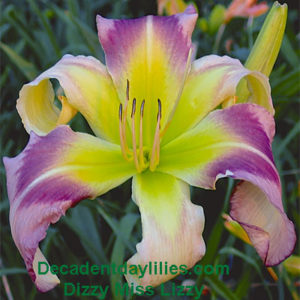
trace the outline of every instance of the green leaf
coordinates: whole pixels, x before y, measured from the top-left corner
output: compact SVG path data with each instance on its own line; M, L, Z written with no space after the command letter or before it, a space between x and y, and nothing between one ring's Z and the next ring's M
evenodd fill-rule
M27 31L29 30L25 23L23 22L22 17L22 16L15 7L14 5L8 5L5 10L3 14L3 15L8 23L12 25L12 26L15 30L15 32L19 34L21 38L25 40L32 50L41 61L43 58L43 54L40 50L41 46L39 42L33 39L32 34L33 31Z
M223 247L219 252L219 254L231 254L235 256L239 257L245 261L253 267L259 275L266 290L268 294L270 299L272 299L272 297L268 288L264 280L264 278L261 270L260 265L256 260L236 249L231 247Z
M2 268L4 269L0 269L0 276L9 275L23 274L27 274L27 270L24 268Z
M241 258L249 264L254 267L257 272L261 275L262 275L259 264L254 259L238 250L234 248L230 247L223 247L219 252L219 254L231 254L237 256Z
M71 14L70 13L70 18L74 24L75 24L83 38L86 44L91 52L94 56L97 56L97 50L100 49L100 46L98 38L96 32L90 29L87 25L82 22L77 18Z
M36 77L38 73L34 65L23 58L10 47L1 42L0 43L0 47L7 55L16 67L20 69L20 70L28 80L32 80Z
M26 0L29 2L30 6L32 9L37 15L39 19L40 23L44 28L54 49L58 59L59 58L61 57L61 52L55 36L48 21L46 17L40 10L38 6L34 0Z
M107 223L111 228L116 235L127 247L131 252L134 252L134 247L131 245L127 239L125 239L116 221L110 216L109 216L101 206L102 205L97 205L96 208L97 210Z
M237 285L237 287L235 291L236 296L240 299L245 299L245 298L248 293L251 283L251 273L252 275L250 268L248 268L247 271L244 271L242 277L239 281Z
M300 121L298 121L293 128L284 139L276 149L274 149L274 153L278 156L280 155L287 146L293 139L294 137L300 133Z
M204 265L208 264L212 264L214 258L217 254L219 244L220 244L224 228L223 218L221 216L221 212L220 214L217 221L212 230L210 233L210 237L206 245L206 249L207 249L206 253L202 259L201 263ZM223 210L226 210L228 206L231 193L234 183L233 179L229 179L228 182L227 189L225 197L224 205L223 206ZM196 282L197 286L200 286L202 281L204 277L203 273L202 275L199 275Z
M284 97L296 95L300 90L300 86L299 82L300 76L300 70L299 68L297 69L292 71L285 75L276 77L271 81L272 85L272 93L273 97L278 95L279 96L284 96Z
M122 218L120 222L120 228L122 235L125 239L129 240L130 236L135 224L139 217L137 214L135 214L129 213ZM111 260L111 264L113 263L117 266L119 266L124 263L125 249L125 247L123 241L118 237L115 242L112 253ZM111 286L112 287L116 287L114 286L119 282L122 287L123 282L122 277L123 279L123 275L117 273L115 274L111 274L110 278ZM115 289L113 288L112 288L113 298L115 299L119 299L120 295L117 294Z
M281 49L281 51L283 55L285 58L293 68L299 66L299 58L294 49L287 35L284 35L282 44ZM299 76L298 79L299 81Z
M91 212L90 208L84 206L83 204L72 209L71 216L64 219L65 223L75 232L77 233L80 238L82 246L83 246L86 252L93 261L99 264L102 263L107 263L108 261L103 250L103 247L99 235L94 217Z
M223 299L230 300L239 300L237 297L226 284L215 275L205 276L205 280L213 291L218 294L218 295L223 297Z

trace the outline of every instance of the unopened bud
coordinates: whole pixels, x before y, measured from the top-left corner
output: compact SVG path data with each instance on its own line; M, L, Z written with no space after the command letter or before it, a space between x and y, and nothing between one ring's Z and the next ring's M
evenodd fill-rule
M281 5L277 2L275 2L272 7L272 8L268 14L266 19L247 60L245 64L245 67L251 70L259 71L265 75L269 76L272 70L278 55L282 42L286 25L287 15L287 5L285 4Z

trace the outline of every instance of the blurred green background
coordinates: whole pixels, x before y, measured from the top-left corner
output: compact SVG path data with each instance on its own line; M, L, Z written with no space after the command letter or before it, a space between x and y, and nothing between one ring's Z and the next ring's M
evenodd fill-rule
M153 0L78 0L33 1L2 0L0 9L1 13L0 32L1 73L0 138L1 156L14 156L21 152L28 140L28 136L23 127L15 107L19 91L23 85L54 64L66 53L75 54L92 55L104 62L104 56L97 37L95 22L96 13L111 18L129 18L152 14L157 14L157 3ZM231 180L223 179L218 182L216 191L192 190L192 202L203 206L206 218L204 237L207 247L207 252L200 264L229 264L231 273L227 276L179 276L172 281L179 285L184 279L191 278L200 286L204 283L207 287L206 292L200 299L299 299L299 280L281 264L273 269L279 278L276 283L269 274L253 248L235 237L224 228L222 214L229 211L228 202L234 184ZM121 186L93 201L87 199L72 209L56 225L50 227L46 238L41 244L42 251L52 264L82 264L88 261L92 264L124 263L135 251L135 246L141 239L141 228L139 211L131 199L131 183L127 182ZM273 145L273 151L277 167L280 173L283 191L283 203L287 214L299 231L299 158L300 111L299 106L300 73L299 68L299 16L297 1L288 1L289 9L288 22L282 48L270 78L273 100L276 112L277 133ZM1 299L68 299L63 294L63 284L45 294L37 292L24 267L24 263L11 237L9 222L9 202L7 197L5 173L1 159L1 200L0 204L1 224L1 256L0 260L1 290ZM221 55L225 54L245 61L267 14L255 18L251 26L246 19L236 18L229 23L220 42L217 53ZM215 44L216 32L205 32L198 22L192 40L198 44L197 58L212 53ZM84 276L80 277L60 276L61 282L80 282L84 284L97 284L106 285L125 281L120 274L110 276ZM209 19L209 15L216 4L222 4L228 7L230 1L194 1L200 16ZM70 124L75 131L91 132L85 121L79 114ZM159 287L152 299L171 299L159 295ZM111 293L107 299L120 299ZM91 297L73 297L72 299L91 299ZM299 243L294 253L299 253ZM136 299L150 298L135 296ZM225 47L231 40L229 49Z

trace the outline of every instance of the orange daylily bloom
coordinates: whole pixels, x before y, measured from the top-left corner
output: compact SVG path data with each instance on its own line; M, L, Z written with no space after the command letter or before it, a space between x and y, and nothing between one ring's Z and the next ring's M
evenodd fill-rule
M268 9L269 8L266 2L263 2L259 4L256 4L257 0L233 0L229 7L228 8L225 14L225 18L224 22L228 24L230 20L235 17L256 17L261 15L265 13Z

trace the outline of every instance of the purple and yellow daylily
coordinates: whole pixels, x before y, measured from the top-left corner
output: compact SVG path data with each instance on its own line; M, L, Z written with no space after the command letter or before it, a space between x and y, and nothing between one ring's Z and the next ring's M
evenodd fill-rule
M271 144L275 130L273 116L273 109L268 78L259 72L247 70L238 60L225 56L210 55L191 62L191 36L197 17L194 7L188 7L184 13L166 17L149 16L131 20L112 20L97 16L99 38L106 55L106 66L92 57L65 55L59 62L21 89L17 108L26 129L30 134L30 140L23 152L16 157L4 159L10 203L10 221L13 238L24 260L29 273L39 290L48 291L60 282L55 275L38 275L37 263L46 260L39 248L39 242L44 239L49 225L58 221L65 211L83 199L96 197L132 178L132 198L140 209L144 239L137 245L137 253L128 260L127 265L145 265L150 262L164 261L178 266L183 264L190 268L205 254L205 245L202 236L204 217L202 208L191 203L189 185L213 190L218 178L227 177L241 180L231 198L231 217L242 225L261 258L267 266L276 265L290 255L295 243L294 227L285 214L282 206L280 180L272 157ZM152 275L147 273L143 278L127 274L127 281L136 285L147 285L156 286L172 278L177 274ZM74 132L65 124L79 111L86 119L95 135ZM49 78L57 78L65 94L58 96L62 103L61 111L54 104L55 95ZM236 97L236 89L240 81L246 81L249 90L247 98ZM216 109L223 103L232 105L224 109Z

